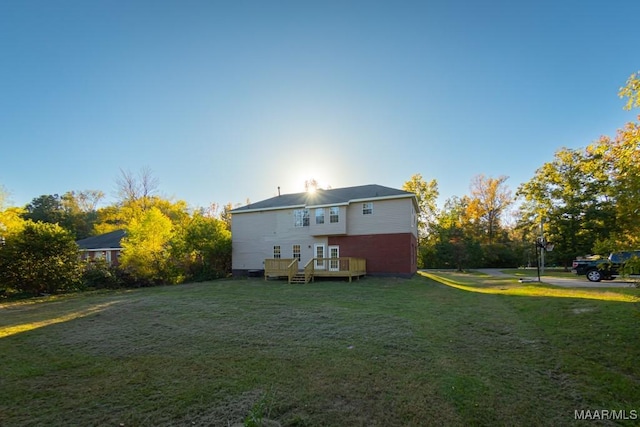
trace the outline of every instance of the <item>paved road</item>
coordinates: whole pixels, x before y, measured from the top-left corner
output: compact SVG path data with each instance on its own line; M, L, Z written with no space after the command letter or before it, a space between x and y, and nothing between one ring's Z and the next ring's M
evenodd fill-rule
M558 286L576 288L574 287L593 288L614 288L635 287L635 283L624 281L624 279L615 279L612 281L590 282L583 276L577 276L570 278L562 278L542 275L541 278L541 282ZM516 276L503 273L500 269L477 269L477 271L493 276L500 277L511 277L516 278ZM537 282L537 277L534 277L526 279L532 282Z

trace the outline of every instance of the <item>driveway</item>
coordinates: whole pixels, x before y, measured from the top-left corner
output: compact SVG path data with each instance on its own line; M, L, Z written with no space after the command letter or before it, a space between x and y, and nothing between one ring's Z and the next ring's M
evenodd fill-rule
M575 278L563 278L541 275L541 282L557 286L575 288L617 288L634 287L636 286L635 282L630 282L623 279L616 279L612 281L590 282L583 276L575 276ZM499 269L491 268L487 268L485 269L477 269L475 270L485 274L497 277L507 277L520 278L513 275L506 274ZM532 277L530 278L521 278L524 283L529 282L534 283L538 282L537 277Z

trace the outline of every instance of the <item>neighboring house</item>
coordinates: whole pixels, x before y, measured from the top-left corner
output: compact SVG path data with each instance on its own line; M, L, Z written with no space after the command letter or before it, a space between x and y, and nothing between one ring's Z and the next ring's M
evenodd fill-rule
M121 240L125 234L125 230L117 230L112 232L86 238L76 242L80 249L80 255L82 260L103 258L110 265L119 265L119 256L122 249L121 244Z
M413 193L378 185L364 185L354 187L319 190L313 193L284 194L232 210L232 269L234 275L246 275L251 272L265 269L265 263L272 265L271 259L298 260L300 267L314 264L316 272L341 268L343 258L366 259L366 274L381 275L412 276L417 270L417 200Z

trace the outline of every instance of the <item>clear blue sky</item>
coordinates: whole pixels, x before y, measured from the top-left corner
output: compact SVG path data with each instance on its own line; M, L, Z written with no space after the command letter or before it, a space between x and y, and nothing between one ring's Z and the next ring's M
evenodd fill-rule
M120 169L136 172L147 166L160 181L160 195L186 200L192 207L260 200L278 194L302 191L304 180L312 177L333 188L373 183L398 188L415 173L438 181L442 199L468 194L470 180L477 174L510 176L507 184L514 191L561 147L582 148L603 135L611 135L638 113L623 111L617 92L631 73L640 69L640 1L539 0L531 1L267 1L171 1L1 0L0 11L0 180L14 205L23 205L39 195L86 189L103 190L111 203Z

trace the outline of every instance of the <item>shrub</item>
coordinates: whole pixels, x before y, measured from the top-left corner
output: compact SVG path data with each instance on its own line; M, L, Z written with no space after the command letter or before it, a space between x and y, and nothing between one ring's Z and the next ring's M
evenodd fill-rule
M0 283L19 292L26 292L34 295L78 289L81 285L81 267L78 255L78 248L71 234L56 224L35 222L28 221L22 230L8 237L4 245L0 250Z
M94 259L85 262L82 277L83 285L88 288L103 289L103 288L112 289L123 287L125 285L119 276L116 267L111 266L103 259Z

